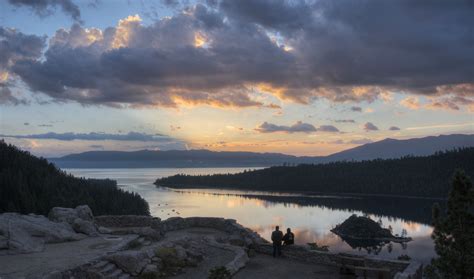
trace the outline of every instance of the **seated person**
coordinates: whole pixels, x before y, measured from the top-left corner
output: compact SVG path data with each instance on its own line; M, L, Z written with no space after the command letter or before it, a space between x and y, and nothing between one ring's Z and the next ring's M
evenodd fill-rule
M286 234L284 235L282 240L283 240L284 245L293 245L294 243L294 234L292 233L290 228L288 228Z

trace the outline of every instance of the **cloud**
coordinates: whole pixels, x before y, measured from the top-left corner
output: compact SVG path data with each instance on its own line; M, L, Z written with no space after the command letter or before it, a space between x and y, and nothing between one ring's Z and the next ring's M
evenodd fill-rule
M339 132L339 129L332 125L321 125L317 130L317 131L326 132Z
M406 130L415 130L432 129L434 130L442 128L446 128L463 127L468 127L472 128L473 124L472 122L469 122L465 123L460 123L446 124L430 125L426 126L410 127L406 128Z
M30 123L28 122L24 122L25 127L26 126L29 126Z
M93 144L95 145L89 145L90 148L94 149L98 149L103 150L104 148L104 146L102 145L97 145Z
M460 107L454 102L448 99L443 99L439 100L433 101L430 103L425 105L426 108L436 110L440 109L449 110L460 110Z
M400 101L400 104L405 107L410 109L415 110L419 109L421 106L419 102L419 99L416 97L410 96L412 97L407 97Z
M474 62L470 26L474 25L468 1L424 4L424 0L379 1L364 0L356 6L351 0L335 1L276 1L264 0L246 1L214 0L191 5L179 5L180 10L171 16L165 17L145 25L138 16L130 16L119 21L117 25L102 29L84 28L76 24L69 29L59 29L44 50L44 56L25 59L12 59L8 67L16 78L21 79L35 93L44 94L56 101L119 107L139 107L150 106L171 107L205 105L223 108L260 107L273 107L255 99L255 91L273 95L282 101L306 104L322 98L334 102L372 102L378 99L389 101L391 92L402 92L412 96L442 97L448 95L468 97L474 95ZM59 7L71 1L48 0L33 1L19 0L12 2L30 3L37 2L48 7L54 3ZM352 106L353 111L362 112L360 106ZM414 106L406 101L403 105Z
M265 122L258 126L255 130L261 133L272 133L276 132L295 133L309 133L316 132L317 129L311 124L305 123L301 122L303 121L299 121L294 124L290 126L281 125L277 125L266 122Z
M0 87L4 90L10 90L7 86L9 81L11 78L11 68L17 61L34 60L41 58L42 51L45 46L45 37L41 37L33 35L26 35L14 29L6 28L0 26ZM3 95L8 93L2 92Z
M374 142L370 139L366 138L361 138L363 139L355 139L348 142L351 144L360 144L358 145L363 144L371 143Z
M53 127L53 125L51 124L39 124L38 127Z
M135 132L130 132L126 134L112 134L95 132L85 133L76 133L72 132L66 133L61 133L49 132L47 133L40 134L20 135L0 135L0 137L4 137L22 139L50 139L64 141L82 140L89 141L102 141L106 140L123 141L130 141L153 142L159 142L180 141L165 135L157 134L150 134Z
M373 141L373 140L366 138L361 138L363 139L344 140L340 139L333 141L327 143L334 144L350 144L355 145L353 144L359 145L363 144L372 143Z
M396 131L401 130L399 127L395 126L392 126L388 129L391 131Z
M60 7L64 13L70 16L76 21L81 22L81 15L79 7L71 0L7 0L12 5L18 7L23 7L21 6L27 7L34 11L38 16L43 17L51 15L57 7Z
M332 125L322 125L317 128L313 125L308 123L304 123L301 121L297 121L296 123L290 126L282 125L278 125L266 122L265 122L258 126L255 130L261 133L272 133L276 132L295 133L312 133L317 131L324 132L339 132L339 129Z
M2 87L0 84L0 104L7 105L15 105L13 106L22 105L27 105L29 104L28 100L20 98L14 95L8 87Z
M341 119L337 120L333 120L337 123L355 123L356 121L352 119Z
M376 127L373 123L369 122L366 122L364 125L364 130L368 132L371 131L375 131L379 130L377 126Z
M460 109L465 106L472 112L471 108L474 107L474 97L469 95L464 92L462 92L457 95L453 95L440 98L432 98L430 103L426 104L424 108L431 109L437 109L452 110L456 111Z

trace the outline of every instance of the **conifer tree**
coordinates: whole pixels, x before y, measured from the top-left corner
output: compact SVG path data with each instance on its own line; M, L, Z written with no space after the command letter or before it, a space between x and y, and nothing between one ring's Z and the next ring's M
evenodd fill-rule
M461 171L457 171L454 176L451 190L448 201L446 215L441 217L439 206L435 205L433 208L433 220L434 230L432 236L435 243L435 249L438 257L433 260L431 266L427 269L429 278L442 278L465 279L474 277L474 190L470 179Z

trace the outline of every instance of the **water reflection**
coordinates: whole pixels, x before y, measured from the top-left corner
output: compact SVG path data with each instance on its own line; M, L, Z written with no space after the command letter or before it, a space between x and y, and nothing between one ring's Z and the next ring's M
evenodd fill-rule
M256 231L265 238L269 238L276 224L284 230L289 226L295 234L295 240L297 244L305 244L313 241L321 245L328 245L331 252L348 252L394 259L403 254L407 254L412 258L427 263L434 255L433 243L430 237L433 228L429 227L432 200L381 198L344 198L325 196L305 196L294 194L271 194L259 192L250 192L219 190L196 190L176 191L164 188L157 188L152 184L155 179L159 177L180 173L200 174L237 172L244 169L235 168L227 169L122 169L66 170L77 176L115 179L121 187L127 190L136 192L142 196L149 202L152 215L165 219L174 216L188 217L195 216L210 216L236 219L240 223ZM392 226L394 234L400 234L405 229L413 240L406 245L401 245L397 243L375 243L363 244L345 240L329 231L354 213L359 215L366 214L374 220L381 220L384 227Z

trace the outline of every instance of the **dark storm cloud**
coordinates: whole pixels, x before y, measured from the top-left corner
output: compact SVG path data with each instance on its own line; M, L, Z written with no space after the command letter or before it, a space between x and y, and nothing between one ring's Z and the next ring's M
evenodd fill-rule
M38 59L41 55L42 51L45 46L45 38L33 35L26 35L13 29L6 28L0 26L0 71L7 71L9 67L19 60L28 59Z
M380 129L372 123L370 122L368 122L364 124L364 130L368 132L371 131L376 131Z
M272 133L276 132L295 133L309 133L316 132L317 129L311 124L305 123L299 121L294 124L290 126L282 125L278 125L266 122L265 122L258 126L255 130L261 133Z
M71 0L7 0L12 5L18 7L27 7L34 11L38 15L42 17L51 15L58 6L63 10L63 12L70 16L77 21L81 21L81 16L79 7Z
M220 9L232 19L238 22L253 22L278 31L293 31L298 29L302 29L306 25L310 25L313 20L312 16L313 8L308 2L304 1L269 0L241 0L237 1L231 0L224 0L220 2Z
M5 137L23 139L50 139L64 141L82 140L89 141L101 141L105 140L124 141L131 141L154 142L175 142L180 140L178 140L165 135L157 134L149 134L137 132L130 132L126 134L113 134L93 132L87 133L76 133L72 132L66 133L61 133L49 132L42 134L20 135L0 135L0 137Z
M59 30L51 41L43 59L14 59L12 69L33 91L46 94L54 100L121 107L128 106L178 106L182 104L198 105L202 104L223 107L269 106L254 99L252 95L257 89L282 99L307 104L321 97L334 102L373 102L381 94L388 92L401 92L441 97L447 94L456 97L443 102L433 103L432 108L467 106L474 96L474 39L471 28L474 24L473 8L469 1L442 1L408 0L392 1L366 0L355 2L347 0L295 1L246 0L239 1L218 0L183 8L185 12L177 12L174 16L162 19L146 26L131 18L122 21L116 26L104 30L84 29L75 24L70 30ZM352 106L351 110L361 112L360 106Z

